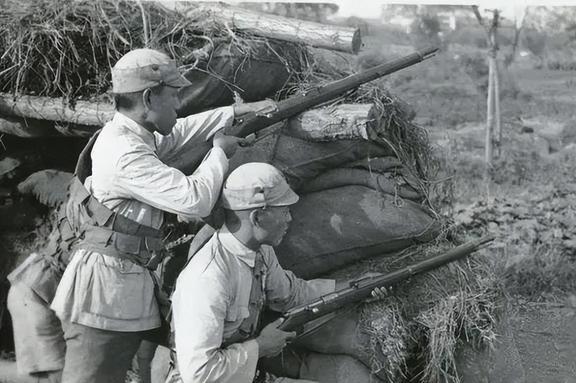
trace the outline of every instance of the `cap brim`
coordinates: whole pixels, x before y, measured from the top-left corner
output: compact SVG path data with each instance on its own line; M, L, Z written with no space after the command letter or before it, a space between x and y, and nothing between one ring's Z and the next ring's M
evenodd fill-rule
M287 192L281 197L277 199L271 203L269 203L269 206L287 206L292 205L298 202L299 200L299 196L290 188L288 188Z
M166 84L172 87L179 88L180 88L192 85L192 83L182 75L180 75Z

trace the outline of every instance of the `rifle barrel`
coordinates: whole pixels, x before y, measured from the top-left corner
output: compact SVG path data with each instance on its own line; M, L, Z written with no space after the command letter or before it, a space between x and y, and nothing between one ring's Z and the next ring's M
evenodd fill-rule
M364 71L327 84L326 85L313 88L300 95L293 96L287 99L278 102L278 111L265 116L252 113L245 116L242 122L232 127L228 134L238 136L246 136L273 124L336 98L346 92L356 88L363 84L416 64L433 56L438 50L438 48L428 48L388 62L377 65Z
M311 108L328 102L353 89L365 83L415 64L431 57L437 52L439 48L428 48L383 64L378 65L367 70L324 85L310 89L303 95L296 95L277 103L278 110L268 115L258 115L252 112L243 116L241 121L226 130L226 134L241 137L245 137L274 124L303 112ZM205 142L193 151L182 155L168 165L179 169L185 174L192 174L196 169L212 146L210 142Z
M330 313L348 304L360 301L370 296L371 291L377 287L383 287L392 285L418 274L435 269L469 255L493 240L493 236L489 235L469 242L452 249L444 253L406 267L388 274L351 283L351 286L335 292L323 296L312 302L294 308L288 311L285 315L285 321L278 327L282 330L287 331L298 329L304 324L310 321Z
M435 269L469 255L494 239L494 237L490 235L471 241L456 247L442 254L434 256L414 264L388 274L378 277L373 280L359 287L364 291L370 292L373 288L394 284L413 276Z

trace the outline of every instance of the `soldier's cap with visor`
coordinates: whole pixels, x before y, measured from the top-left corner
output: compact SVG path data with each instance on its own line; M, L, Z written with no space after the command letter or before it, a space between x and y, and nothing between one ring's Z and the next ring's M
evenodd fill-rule
M257 162L243 164L230 173L224 184L220 202L221 206L229 210L245 210L273 206L288 206L296 203L299 199L298 195L291 189L283 175L279 170L270 164Z
M171 59L168 55L159 51L145 48L132 50L119 59L111 70L112 78L112 93L117 94L138 92L161 85L179 88L187 86L192 83L182 76L177 67L175 61Z

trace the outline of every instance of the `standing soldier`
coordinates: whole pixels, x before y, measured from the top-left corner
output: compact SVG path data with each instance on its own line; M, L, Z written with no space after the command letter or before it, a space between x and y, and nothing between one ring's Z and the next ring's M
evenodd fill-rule
M159 262L162 243L163 212L175 213L186 219L208 216L218 198L230 156L236 151L240 139L222 135L221 130L230 126L236 116L253 111L266 113L276 108L272 102L266 101L234 107L225 107L176 120L176 111L179 106L178 90L191 84L180 75L174 61L161 52L149 49L136 49L123 56L111 70L117 113L80 157L67 208L67 216L80 239L60 282L51 306L61 320L66 344L66 351L62 379L64 383L104 382L108 383L123 382L127 371L142 339L161 326L160 306L154 294L158 287L151 272ZM210 139L213 147L193 174L188 176L166 164ZM78 169L88 168L88 152L91 158L91 176L86 178L78 173Z

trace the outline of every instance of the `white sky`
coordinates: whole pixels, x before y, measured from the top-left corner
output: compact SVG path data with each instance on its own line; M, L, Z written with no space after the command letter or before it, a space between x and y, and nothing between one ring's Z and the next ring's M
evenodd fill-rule
M488 8L492 9L496 8L502 11L503 16L513 19L515 14L519 13L523 7L531 5L543 5L552 6L569 5L576 6L576 0L550 0L546 1L540 0L508 0L504 1L484 0L466 0L462 1L438 0L400 0L394 1L372 0L321 0L323 1L310 0L309 2L331 2L336 3L340 6L338 15L343 17L354 16L365 18L379 18L382 4L449 4L472 5L477 5L481 8Z
M481 8L488 8L492 9L496 8L502 11L502 15L510 19L514 19L514 14L520 14L523 7L533 5L560 6L576 6L576 0L502 0L498 1L492 0L299 0L294 2L312 3L317 2L329 2L339 4L339 11L338 15L343 17L354 16L365 18L379 18L381 13L381 6L384 4L448 4L477 5ZM235 4L242 1L259 2L289 2L293 0L224 0L224 2ZM189 1L198 1L196 0L186 0Z

